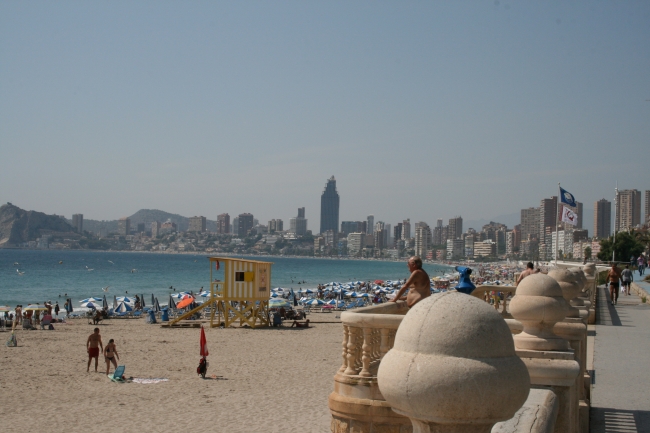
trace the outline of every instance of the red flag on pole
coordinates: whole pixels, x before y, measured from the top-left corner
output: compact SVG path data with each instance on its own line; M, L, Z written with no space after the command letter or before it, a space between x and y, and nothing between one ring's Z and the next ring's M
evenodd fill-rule
M200 344L200 356L205 357L209 356L209 352L207 346L207 342L205 334L204 329L205 328L201 327Z

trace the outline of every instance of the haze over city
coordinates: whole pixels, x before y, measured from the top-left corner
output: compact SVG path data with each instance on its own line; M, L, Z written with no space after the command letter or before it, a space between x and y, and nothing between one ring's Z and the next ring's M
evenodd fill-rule
M601 197L613 201L616 181L621 189L649 189L650 81L650 2L575 3L526 3L486 2L421 3L327 2L235 3L220 2L0 3L0 149L4 162L0 177L0 203L11 202L23 208L65 215L82 212L87 219L116 219L146 208L216 219L217 214L250 212L261 221L293 218L298 207L305 207L310 229L318 230L320 197L327 179L334 174L341 199L340 220L361 220L370 214L391 224L407 218L431 223L461 214L465 220L489 219L539 205L540 199L557 195L558 181L585 205L585 227L591 230L590 211Z

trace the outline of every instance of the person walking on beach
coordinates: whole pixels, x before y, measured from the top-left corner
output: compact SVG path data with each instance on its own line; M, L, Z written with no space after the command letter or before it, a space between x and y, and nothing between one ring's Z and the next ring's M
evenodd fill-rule
M622 271L621 276L623 292L627 295L629 296L630 294L630 285L633 280L633 272L629 269L629 265L626 265L626 268Z
M396 295L390 302L395 302L400 299L405 291L410 288L409 292L406 297L407 306L411 308L423 299L431 295L430 284L430 280L428 275L422 268L422 262L421 258L417 256L412 256L407 263L411 275Z
M621 272L617 267L615 262L612 262L611 268L607 275L606 281L609 281L610 300L612 303L612 305L616 305L618 298L619 287L619 283L621 276Z
M110 369L110 364L113 363L115 369L117 366L117 362L115 358L116 356L119 361L119 355L117 351L116 346L114 342L114 339L110 339L106 347L104 348L103 353L105 357L106 365L106 375L109 375Z
M95 358L95 372L99 371L98 370L98 359L101 346L102 352L104 349L103 344L101 339L100 332L99 328L94 328L94 332L88 337L87 341L88 363L87 368L87 372L89 372L90 365L93 358Z
M58 301L57 301L54 308L55 314L55 315L58 319L59 310L60 312L60 307Z
M532 262L528 262L526 270L523 271L519 276L516 282L516 286L526 277L535 273L536 273L534 269L534 265Z

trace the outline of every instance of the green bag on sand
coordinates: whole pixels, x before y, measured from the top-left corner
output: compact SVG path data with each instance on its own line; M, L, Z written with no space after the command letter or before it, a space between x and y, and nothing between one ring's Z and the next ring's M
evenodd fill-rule
M8 347L17 347L17 339L14 333L15 332L12 332L11 337L7 340L6 345Z

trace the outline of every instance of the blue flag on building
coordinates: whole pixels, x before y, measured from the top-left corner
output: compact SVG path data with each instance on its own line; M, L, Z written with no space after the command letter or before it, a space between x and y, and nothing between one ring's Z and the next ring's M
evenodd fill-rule
M577 207L576 203L575 198L572 194L560 187L560 194L561 202L566 204L571 207Z

